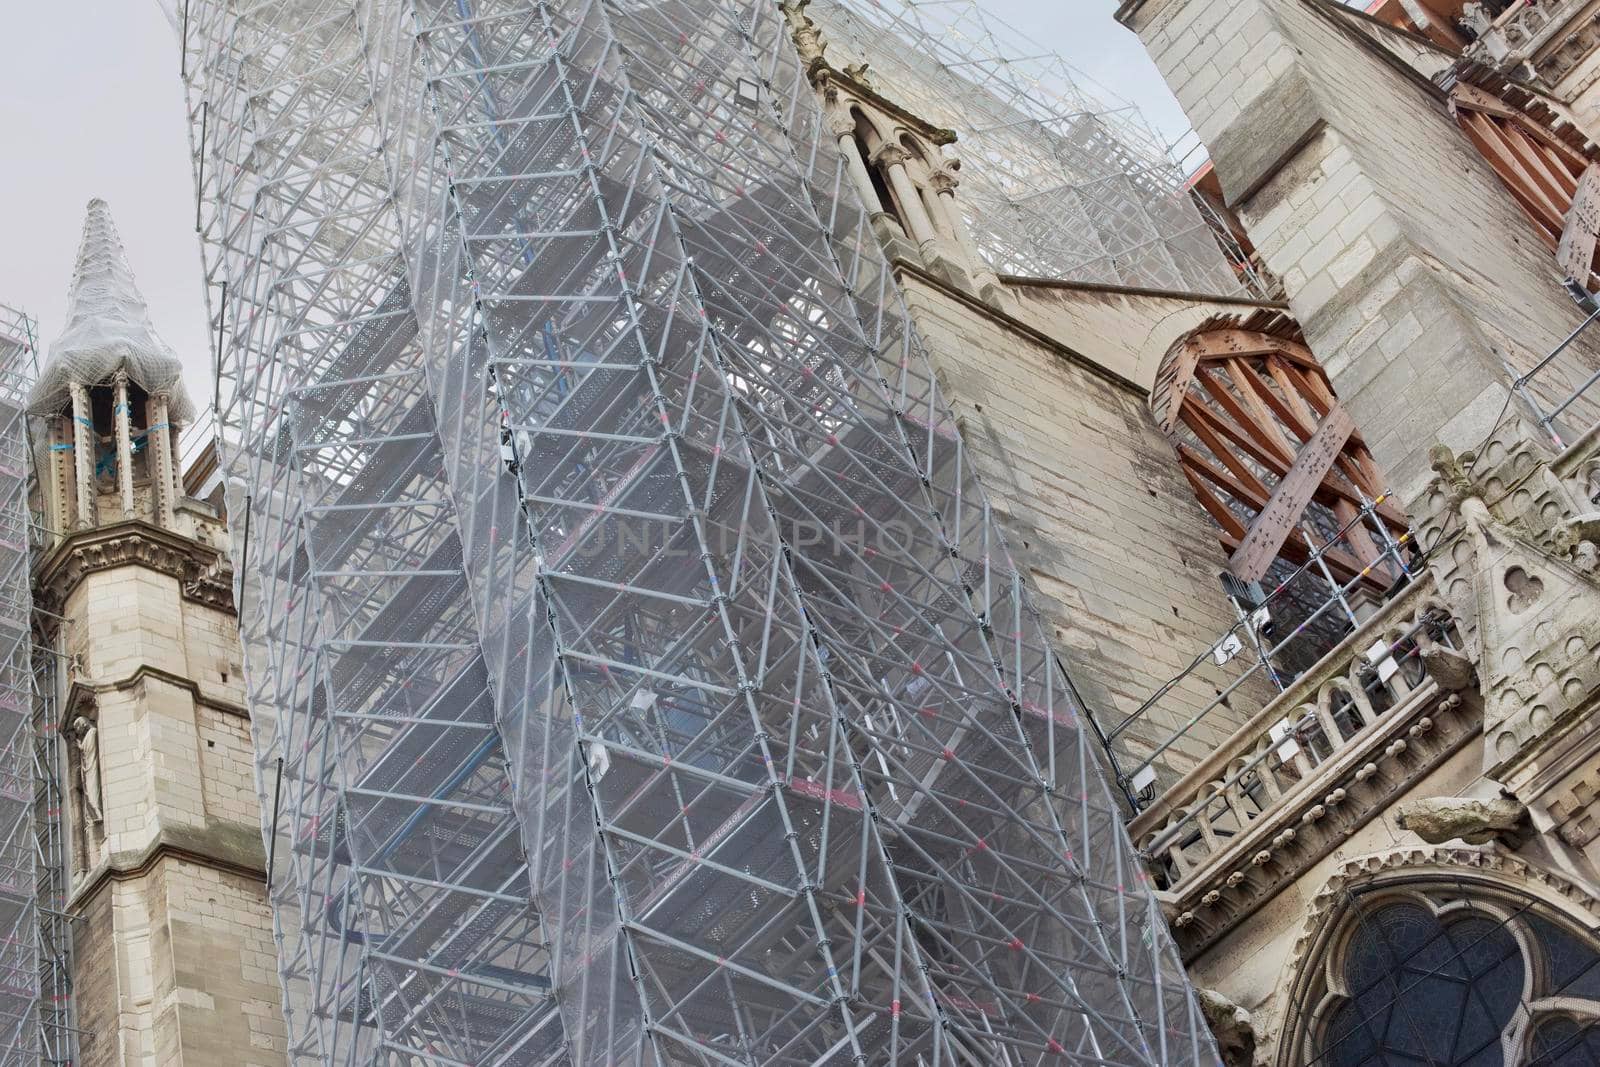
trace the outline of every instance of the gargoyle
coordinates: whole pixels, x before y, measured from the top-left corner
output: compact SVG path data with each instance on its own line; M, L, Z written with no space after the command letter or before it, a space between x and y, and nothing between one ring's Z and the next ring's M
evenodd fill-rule
M1401 806L1396 816L1396 825L1417 835L1429 844L1441 844L1458 839L1473 845L1484 844L1496 839L1514 836L1526 814L1526 806L1510 798L1435 797L1408 802Z
M1256 1045L1256 1038L1250 1013L1224 996L1210 989L1196 988L1197 1000L1208 1025L1217 1041L1219 1054L1224 1067L1252 1067Z

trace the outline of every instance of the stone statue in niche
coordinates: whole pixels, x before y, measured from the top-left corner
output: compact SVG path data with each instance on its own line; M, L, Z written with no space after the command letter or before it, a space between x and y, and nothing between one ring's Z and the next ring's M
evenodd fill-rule
M86 817L89 822L99 825L103 820L100 770L98 750L98 732L94 723L85 716L80 715L73 720L71 731L78 753L78 767Z

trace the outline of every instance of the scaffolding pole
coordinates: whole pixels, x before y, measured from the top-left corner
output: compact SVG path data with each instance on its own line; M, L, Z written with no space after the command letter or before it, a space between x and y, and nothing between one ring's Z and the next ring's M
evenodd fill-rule
M36 798L33 817L37 844L37 894L40 964L41 1063L55 1067L72 1067L78 1062L72 955L73 951L72 921L66 910L71 891L70 847L66 835L65 767L61 748L57 693L56 651L36 630L33 660L33 752Z
M26 397L37 372L34 349L36 331L32 319L15 309L0 307L0 1067L32 1067L41 1061L41 1019L49 1021L49 1005L41 1017L41 965L43 952L36 861L35 807L37 802L34 756L30 562L29 459L25 412Z
M1216 1054L1070 697L775 6L723 0L299 0L290 4L195 0L185 54L203 238L223 377L219 437L230 490L245 658L293 1059L322 1064L1211 1064Z

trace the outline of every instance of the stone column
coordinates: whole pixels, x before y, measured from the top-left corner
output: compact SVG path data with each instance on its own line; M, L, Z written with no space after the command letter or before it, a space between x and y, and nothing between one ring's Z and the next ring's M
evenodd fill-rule
M169 395L165 392L158 392L151 398L147 410L148 437L147 442L157 522L164 528L171 529L175 527L174 509L178 491L172 445L173 437L169 419Z
M829 117L829 129L836 137L850 180L855 187L869 215L880 212L882 208L866 168L866 163L854 137L855 125L853 116L847 111L833 113Z
M73 426L72 420L67 416L57 414L48 420L49 429L47 467L49 473L47 506L45 512L45 521L51 541L70 532L73 526L74 514Z
M941 168L931 175L930 184L936 195L935 202L938 215L934 223L956 242L961 249L976 261L978 257L977 249L969 228L955 200L955 190L959 181L949 168Z
M910 178L905 166L907 154L903 148L893 143L881 146L875 154L873 162L884 170L889 184L894 193L910 237L920 246L935 239L936 233L932 220L923 203L919 192Z
M128 392L128 379L125 372L119 370L114 377L114 424L116 451L116 471L124 519L134 518L134 496L132 466L132 449Z
M95 457L97 441L92 418L92 411L87 387L79 383L69 385L72 403L73 436L76 482L76 526L81 529L91 526L95 523Z
M953 161L932 174L930 184L936 195L935 202L940 218L935 220L953 240L965 263L965 268L978 292L979 296L994 306L1006 308L1007 298L998 277L983 257L956 200L955 191L959 181L954 172L959 163Z

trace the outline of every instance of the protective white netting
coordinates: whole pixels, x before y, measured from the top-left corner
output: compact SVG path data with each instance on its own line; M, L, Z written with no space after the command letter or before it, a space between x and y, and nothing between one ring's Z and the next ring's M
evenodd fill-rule
M70 403L70 383L96 384L107 379L119 369L125 369L130 380L148 393L168 391L170 421L180 424L190 422L195 411L181 380L182 366L174 352L155 332L145 301L136 284L106 202L96 198L89 203L69 293L65 328L54 342L28 402L31 414L54 414Z

